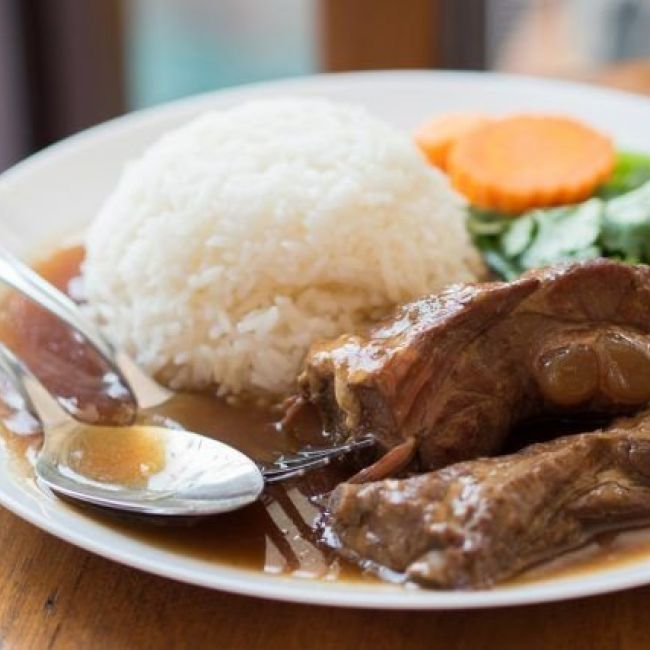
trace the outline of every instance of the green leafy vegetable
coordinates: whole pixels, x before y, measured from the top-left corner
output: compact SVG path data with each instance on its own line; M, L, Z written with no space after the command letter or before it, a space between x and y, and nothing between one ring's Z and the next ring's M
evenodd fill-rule
M493 238L485 237L476 240L476 245L481 251L486 264L500 277L509 281L516 279L523 272L514 261L506 257L495 242Z
M523 216L510 224L500 234L500 242L503 253L507 258L512 259L523 253L528 247L533 239L536 229L536 224L533 212Z
M639 187L650 180L650 155L630 152L619 152L617 155L617 161L613 173L609 180L600 187L596 194L599 198L607 199L627 193Z
M602 200L593 198L581 204L565 208L532 211L530 215L536 224L536 232L526 249L519 254L519 262L522 269L539 268L553 263L598 257L598 252L594 254L593 247L600 233L600 222L603 205Z
M469 218L467 224L470 233L475 236L492 235L497 235L507 229L512 220L497 212L491 211L486 211L472 207L469 210Z
M467 225L476 246L480 249L487 264L502 278L511 280L527 270L556 263L590 259L606 256L632 263L642 262L650 263L650 156L623 153L618 155L618 163L611 178L594 197L582 203L555 208L531 210L515 218L495 212L471 208L468 212Z
M613 199L607 203L603 216L601 241L604 249L617 254L624 260L632 263L650 260L650 181L638 189Z

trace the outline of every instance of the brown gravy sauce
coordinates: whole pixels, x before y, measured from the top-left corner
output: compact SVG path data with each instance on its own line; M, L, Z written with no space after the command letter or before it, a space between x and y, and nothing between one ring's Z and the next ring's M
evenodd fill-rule
M274 574L307 578L373 581L378 580L339 558L321 542L316 520L319 514L318 497L352 474L356 468L350 459L310 474L302 479L268 487L260 501L242 510L208 519L159 524L119 518L94 510L83 510L89 517L124 534L161 548L217 564ZM79 418L108 423L118 422L128 407L103 378L106 370L94 353L53 317L16 294L10 293L4 298L0 316L0 338L25 360L51 390L64 398ZM275 427L280 414L270 408L233 406L206 392L203 409L185 409L182 399L165 408L143 414L144 422L174 421L233 445L259 461L270 461L280 452L289 452L305 441L324 444L317 419L306 415L291 440ZM592 544L531 569L507 584L512 585L573 575L616 566L643 558L650 560L650 527L616 534L603 534ZM83 248L75 247L58 251L36 267L39 273L64 291L69 291L83 259ZM24 459L28 450L41 444L38 435L18 436L9 429L24 427L24 421L5 417L4 441L22 472L32 472Z

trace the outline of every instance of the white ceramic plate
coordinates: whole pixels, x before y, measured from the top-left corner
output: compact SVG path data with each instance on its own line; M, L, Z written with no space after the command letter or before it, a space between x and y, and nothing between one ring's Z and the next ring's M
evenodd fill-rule
M75 136L32 157L0 176L0 233L3 243L25 257L41 252L87 224L115 182L122 165L163 132L207 108L223 107L255 97L284 94L319 95L366 105L372 112L407 131L437 112L461 108L497 112L522 110L555 111L573 114L611 133L620 146L650 152L650 101L632 95L562 82L492 74L423 72L388 72L321 76L251 86L205 95L123 117ZM31 523L65 540L113 560L156 574L212 588L282 600L331 605L380 608L435 609L498 606L564 599L620 589L650 582L650 555L626 564L565 578L486 591L462 592L407 590L392 585L318 581L275 576L210 563L157 548L112 530L44 495L12 469L8 457L0 453L0 503Z

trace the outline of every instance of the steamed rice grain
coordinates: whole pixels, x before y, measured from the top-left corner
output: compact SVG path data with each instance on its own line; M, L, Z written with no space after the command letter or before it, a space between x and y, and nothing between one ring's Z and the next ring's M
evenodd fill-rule
M455 282L475 279L481 265L465 231L461 199L450 189L445 176L428 166L407 135L370 116L364 109L319 99L288 99L256 101L228 110L210 112L164 136L128 167L88 232L84 282L90 308L115 343L135 356L138 362L176 388L201 388L215 383L222 394L248 392L278 395L291 390L309 343L352 330L392 306Z

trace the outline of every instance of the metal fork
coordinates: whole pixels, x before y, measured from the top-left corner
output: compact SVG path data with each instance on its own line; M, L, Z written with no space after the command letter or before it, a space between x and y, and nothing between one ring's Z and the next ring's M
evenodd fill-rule
M346 454L373 446L375 442L373 438L369 436L364 437L337 445L324 448L305 448L290 456L282 456L268 466L262 468L263 477L267 483L278 482L293 477L299 476L308 471L324 467L334 459Z

